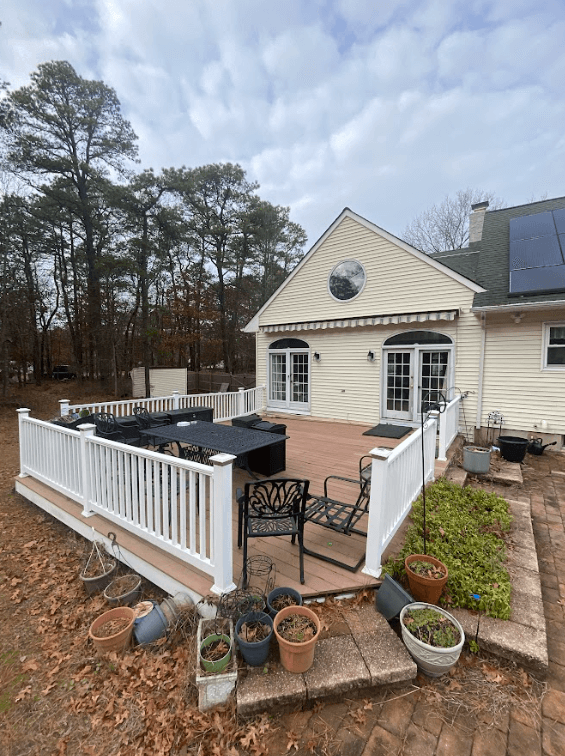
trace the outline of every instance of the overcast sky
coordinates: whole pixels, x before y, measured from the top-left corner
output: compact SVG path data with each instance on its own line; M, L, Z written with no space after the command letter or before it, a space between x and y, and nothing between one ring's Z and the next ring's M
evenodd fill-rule
M101 79L116 90L124 112L139 137L141 168L188 167L223 161L240 162L250 179L260 182L260 195L271 202L291 206L291 218L306 227L310 246L346 206L400 237L412 218L447 194L469 187L492 191L512 206L541 196L565 196L565 4L559 0L3 0L0 16L0 77L16 87L29 83L29 75L42 62L67 59L84 78Z

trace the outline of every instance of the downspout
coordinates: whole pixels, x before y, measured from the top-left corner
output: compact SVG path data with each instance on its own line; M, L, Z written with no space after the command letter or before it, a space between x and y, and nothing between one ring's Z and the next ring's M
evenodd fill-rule
M486 343L486 312L481 312L481 343L479 363L478 388L476 425L476 430L481 428L483 393L484 371L484 367Z

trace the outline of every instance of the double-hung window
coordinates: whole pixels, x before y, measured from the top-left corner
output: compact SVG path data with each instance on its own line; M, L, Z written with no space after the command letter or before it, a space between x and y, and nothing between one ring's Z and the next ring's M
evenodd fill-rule
M544 323L544 344L543 365L545 370L565 370L565 322L557 322L553 323Z

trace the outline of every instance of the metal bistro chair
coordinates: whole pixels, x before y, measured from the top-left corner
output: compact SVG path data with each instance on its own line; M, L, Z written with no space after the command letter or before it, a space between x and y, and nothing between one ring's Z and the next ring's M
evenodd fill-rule
M160 427L171 424L170 417L165 421L156 420L153 418L145 407L137 406L133 408L133 413L140 428L146 430ZM157 450L161 453L171 452L170 449L171 440L160 438L156 435L151 438L151 445L158 448Z
M92 414L90 420L96 425L97 433L100 437L122 443L139 447L142 440L137 428L130 426L120 426L115 416L112 413L102 412Z
M309 496L306 506L305 515L305 523L313 523L346 535L356 534L366 537L367 533L363 530L355 528L359 521L367 514L370 500L371 476L371 463L365 461L371 459L368 455L361 458L359 462L359 478L355 479L334 475L327 476L324 482L324 496ZM329 480L337 480L356 485L356 499L354 503L343 502L329 496L328 491L328 484ZM318 558L355 573L363 562L365 558L364 553L354 566L304 547L304 553Z
M236 492L239 507L238 532L238 548L243 544L243 560L242 587L246 589L248 581L247 570L247 542L249 538L276 536L291 536L292 545L298 536L300 567L300 582L304 585L304 547L303 538L305 505L308 494L309 481L297 479L271 479L246 483L243 496L240 489Z

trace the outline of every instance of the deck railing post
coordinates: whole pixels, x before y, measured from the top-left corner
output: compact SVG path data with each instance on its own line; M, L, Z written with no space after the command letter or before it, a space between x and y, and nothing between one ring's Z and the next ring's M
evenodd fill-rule
M212 551L211 555L214 568L214 584L210 591L219 595L234 590L236 586L233 581L232 511L233 487L233 463L236 457L230 454L220 453L211 457L210 461L213 465L211 520L210 525Z
M91 472L89 464L88 443L88 439L95 435L96 428L95 424L85 423L78 426L80 433L80 445L81 473L82 483L81 492L83 508L82 514L85 518L96 514L92 511L90 503L91 481Z
M24 454L29 451L25 448L24 439L24 423L29 417L31 409L27 408L21 408L17 410L18 416L19 445L20 467L19 478L27 477L28 473L25 471Z
M66 399L61 399L60 401L59 399L60 411L60 415L61 417L65 416L69 414L70 400Z
M173 390L172 394L173 402L173 409L177 411L180 407L179 402L179 391L177 390Z
M384 525L389 466L388 459L393 450L376 447L369 453L372 458L371 483L371 488L367 534L365 565L362 572L376 578L380 577L382 569L381 564Z
M238 387L237 408L237 413L239 417L245 414L245 396L243 387Z

